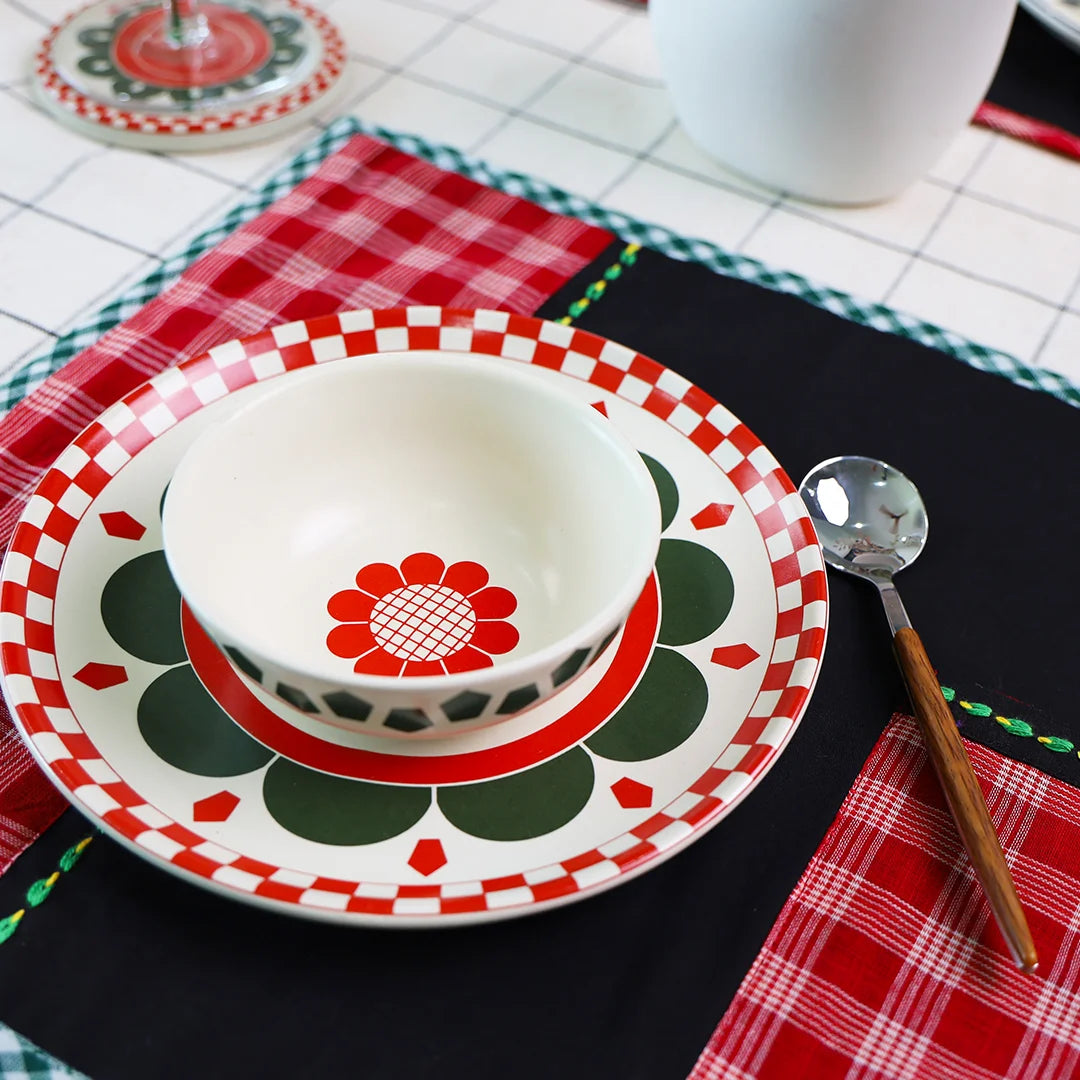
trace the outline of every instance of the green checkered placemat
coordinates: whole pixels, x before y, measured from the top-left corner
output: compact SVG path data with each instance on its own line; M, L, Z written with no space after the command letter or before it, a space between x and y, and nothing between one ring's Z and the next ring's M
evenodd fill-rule
M1009 354L973 342L953 332L879 304L866 302L791 272L771 268L754 259L729 253L709 242L680 236L668 229L609 210L525 174L500 170L445 145L433 144L420 137L388 130L345 116L327 127L323 134L266 183L264 187L235 206L219 224L197 236L186 249L169 258L151 274L83 324L63 335L52 346L0 381L0 413L12 407L72 357L168 287L193 262L241 224L253 218L306 177L356 133L377 137L398 149L506 193L522 196L547 208L607 229L628 243L643 244L678 260L697 262L722 274L795 296L849 320L932 347L980 370L1003 376L1024 387L1047 393L1080 408L1080 388L1060 374L1026 365Z
M87 1080L86 1076L45 1053L0 1021L0 1080Z

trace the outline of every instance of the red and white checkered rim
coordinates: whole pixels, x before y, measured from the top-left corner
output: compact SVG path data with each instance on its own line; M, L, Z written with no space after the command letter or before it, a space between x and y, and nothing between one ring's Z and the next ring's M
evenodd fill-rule
M95 101L72 86L60 75L53 60L53 45L58 34L86 8L77 9L52 28L44 39L35 58L35 72L40 90L55 104L83 122L109 129L141 135L186 136L245 130L286 117L311 104L327 93L343 74L347 58L345 43L338 29L323 13L299 0L280 0L315 28L321 42L322 56L318 67L302 85L272 100L220 111L202 110L184 115L156 114L135 109L127 110Z
M656 865L718 822L759 781L786 744L808 704L824 651L828 603L824 563L814 530L796 489L767 448L728 410L686 379L633 350L574 327L498 311L468 311L419 306L378 311L364 310L291 323L213 348L207 353L161 373L111 407L81 433L44 476L16 529L4 568L0 605L0 667L11 712L36 757L63 793L117 838L185 876L230 895L308 915L348 922L403 924L491 919L571 901L617 884ZM226 849L166 816L132 789L104 760L69 706L57 666L52 619L61 562L81 517L123 467L167 429L226 394L285 372L349 356L433 349L491 355L551 369L595 386L662 419L713 461L739 491L755 520L771 565L776 604L776 624L770 659L753 703L728 747L681 795L626 833L559 862L514 875L467 882L416 885L332 879L277 866Z

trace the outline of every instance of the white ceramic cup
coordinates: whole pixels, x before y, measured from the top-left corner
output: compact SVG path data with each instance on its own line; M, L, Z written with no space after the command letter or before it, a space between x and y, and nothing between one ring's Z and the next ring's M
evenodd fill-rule
M868 203L894 196L927 171L964 127L983 98L998 65L1016 7L1016 0L649 0L650 19L661 68L679 118L691 138L728 167L766 185L807 199L833 203Z

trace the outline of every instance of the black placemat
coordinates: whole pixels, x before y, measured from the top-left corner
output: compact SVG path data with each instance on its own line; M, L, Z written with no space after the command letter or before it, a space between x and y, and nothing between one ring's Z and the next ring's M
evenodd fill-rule
M993 706L994 715L1029 719L1044 733L1080 742L1080 717L1075 712L1069 671L1074 639L1070 624L1078 590L1051 570L1056 552L1073 549L1080 540L1079 481L1069 462L1080 427L1080 411L906 339L852 324L799 300L644 250L637 265L576 323L632 345L707 389L740 417L773 450L795 483L820 460L842 453L862 453L889 461L916 481L928 505L931 538L922 559L896 579L909 611L945 684L957 691L956 713L966 735L1073 783L1080 782L1080 760L1053 752L959 706L961 699ZM834 612L825 666L844 664L859 678L867 663L889 662L889 647L875 590L849 577L831 574L830 589ZM555 315L561 302L587 285L588 269L540 312ZM846 630L852 619L860 624L860 641L848 641ZM902 692L890 703L907 707Z
M97 1080L208 1077L532 1078L678 1080L688 1073L888 718L905 700L876 596L862 583L833 578L830 637L818 690L790 746L750 799L688 850L637 880L582 903L526 919L462 929L416 932L345 929L278 916L219 898L171 876L101 837L0 951L0 1018ZM818 459L847 450L883 456L917 479L930 506L931 540L925 556L899 579L905 601L944 678L966 695L999 690L1036 705L1056 735L1080 737L1071 688L1075 586L1058 572L1059 560L1078 548L1077 477L1071 463L1080 414L1060 402L981 373L919 345L847 322L798 300L646 252L578 323L629 344L697 381L750 425L797 480ZM72 810L0 880L0 911L14 910L30 882L51 872L61 851L88 829ZM964 715L970 732L1076 782L1080 761ZM546 305L542 313L558 317L614 257L609 251Z

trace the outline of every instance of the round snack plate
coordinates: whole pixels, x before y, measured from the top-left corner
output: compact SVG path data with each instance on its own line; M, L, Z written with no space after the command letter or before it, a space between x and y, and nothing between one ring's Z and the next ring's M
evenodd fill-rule
M50 779L91 821L147 859L212 890L298 915L358 924L441 925L522 915L592 895L648 870L701 836L753 790L789 740L809 702L825 644L828 603L823 558L803 503L774 457L735 416L687 380L628 348L572 327L502 312L415 307L349 313L285 325L222 346L157 376L100 415L57 460L29 501L4 561L0 599L0 663L6 697L21 734ZM440 740L393 740L363 732L363 701L334 700L349 728L331 725L299 696L289 705L242 656L226 660L183 605L161 551L160 503L177 463L199 433L298 370L319 363L363 365L371 355L434 351L529 366L532 377L556 382L605 414L644 456L660 496L664 527L655 571L621 632L606 649L573 658L550 678L567 684L550 698L494 726ZM472 716L490 704L465 693L441 705L448 715ZM424 573L439 579L438 560L426 559Z
M320 11L299 0L262 0L261 6L218 0L203 7L224 35L223 47L211 56L193 88L185 86L167 66L156 67L138 51L166 17L160 1L119 6L108 0L98 0L72 12L45 35L35 59L32 88L39 103L56 119L84 135L130 149L197 151L234 147L278 137L317 115L343 87L347 58L345 42L336 26Z

